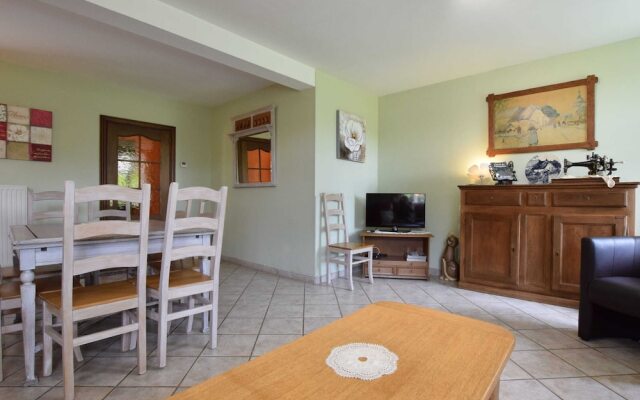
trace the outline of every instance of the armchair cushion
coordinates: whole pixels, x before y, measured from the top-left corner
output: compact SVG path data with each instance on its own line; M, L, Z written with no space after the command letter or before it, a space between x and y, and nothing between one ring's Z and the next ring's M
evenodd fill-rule
M640 282L640 278L634 277L616 276L612 277L595 278L591 283L589 293L589 299L594 303L615 311L640 318Z

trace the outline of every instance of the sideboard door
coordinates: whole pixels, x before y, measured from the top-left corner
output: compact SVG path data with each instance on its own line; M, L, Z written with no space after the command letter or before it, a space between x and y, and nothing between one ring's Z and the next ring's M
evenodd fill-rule
M553 263L552 290L572 294L579 295L580 291L581 247L581 239L585 237L625 236L626 216L600 216L578 215L570 215L568 216L555 216L553 235L554 240L553 251Z
M464 280L471 282L509 288L517 286L517 268L519 248L519 219L517 214L485 213L477 213L465 213L463 217L465 230L464 237Z
M534 292L547 293L551 288L551 277L552 273L551 256L552 241L551 224L551 219L549 215L543 213L537 214L521 214L521 250L519 266L519 289Z

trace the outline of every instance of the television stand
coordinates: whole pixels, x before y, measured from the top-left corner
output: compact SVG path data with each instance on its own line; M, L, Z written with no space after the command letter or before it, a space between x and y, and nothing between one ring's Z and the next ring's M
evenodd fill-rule
M365 231L361 232L360 236L362 241L373 245L378 248L380 253L385 253L386 257L378 258L373 260L373 277L420 279L429 279L429 239L433 237L432 234L424 232L413 233L409 232L382 232L378 230L373 232ZM428 261L406 261L406 252L412 250L421 250L426 256ZM368 272L366 268L363 268L363 276L368 277Z

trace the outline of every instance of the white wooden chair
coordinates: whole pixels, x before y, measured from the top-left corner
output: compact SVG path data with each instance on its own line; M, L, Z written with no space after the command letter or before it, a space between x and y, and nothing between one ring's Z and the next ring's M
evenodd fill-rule
M43 302L43 376L49 376L52 371L52 347L53 341L62 346L65 400L74 399L74 374L73 347L137 331L138 353L138 374L146 373L146 273L150 196L150 187L147 183L139 190L110 185L106 185L76 189L74 182L68 180L65 184L62 290L39 294ZM140 221L119 221L115 220L97 221L75 224L75 209L77 204L104 200L114 200L140 203ZM103 238L117 235L125 235L139 238L138 250L132 253L124 252L114 243L113 252L96 254L75 253L76 241L99 237ZM73 288L73 280L75 276L112 268L137 268L137 285L130 281L123 281L85 287ZM73 338L73 323L91 318L109 315L118 313L127 313L122 326ZM61 328L53 323L53 316L61 323Z
M2 335L22 331L22 323L15 323L4 325L3 316L3 311L7 311L21 308L20 288L18 282L9 282L0 284L0 382L4 380L2 365L2 354L3 350Z
M149 298L158 301L158 312L149 311L149 317L158 322L158 342L159 366L163 368L166 364L167 328L168 322L188 316L190 329L194 314L209 313L208 320L211 338L210 346L213 350L217 345L217 327L220 256L223 234L227 192L227 188L223 187L218 191L209 188L199 187L179 189L175 182L170 185L167 209L163 250L160 274L148 278L147 285ZM176 218L177 201L203 200L217 204L215 217L203 216ZM174 247L174 234L188 229L199 229L214 232L209 241L200 245L192 246ZM189 269L170 271L171 262L192 257L202 257L203 270L199 272ZM189 298L188 309L172 312L170 304L185 297ZM204 319L205 327L208 319Z
M27 218L28 224L47 222L62 222L63 216L62 203L64 199L64 193L59 191L33 192L30 188L27 193ZM13 267L4 267L0 269L0 279L19 281L20 273L19 267L15 261ZM59 264L50 266L38 268L35 272L37 278L52 276L59 276L61 268ZM39 210L35 211L36 205L38 202L50 205L54 202L60 206L53 209Z
M29 224L40 223L62 222L63 218L63 210L64 192L60 191L55 191L35 192L29 188L27 195L27 215ZM5 304L0 307L4 311L22 307L20 292L20 271L18 263L14 261L14 267L4 267L0 274L0 281L2 281L0 298L1 296ZM60 290L61 286L61 264L47 266L36 269L35 275L36 295L49 291ZM55 202L57 206L53 209L35 210L35 205L39 202L48 203ZM77 360L82 361L83 357L79 346L74 348L74 352ZM21 324L17 323L4 327L10 331L15 329L21 330ZM40 344L32 351L36 352L40 351ZM74 330L78 328L74 323Z
M129 202L125 202L125 208L124 210L108 208L104 209L100 209L100 202L93 202L88 205L88 221L97 221L105 219L131 221L131 207Z
M368 263L368 272L370 284L373 284L373 245L364 243L350 243L348 234L344 208L344 197L342 193L332 194L322 193L322 202L326 239L326 245L327 283L331 284L331 263L344 266L349 279L350 290L354 290L352 269L354 265ZM337 230L337 235L331 234ZM336 271L339 273L339 266ZM361 255L366 253L366 257Z
M92 222L106 220L116 220L131 221L131 206L129 202L125 202L125 210L110 208L100 209L100 201L95 201L87 204L88 217L87 221ZM90 284L101 284L101 276L100 271L97 271L91 274ZM133 272L128 269L121 269L118 271L109 271L119 276L121 274L128 279L132 277L131 274ZM114 202L108 202L112 204ZM135 274L134 270L133 274Z
M27 214L29 223L31 224L47 220L58 220L55 222L61 222L63 218L62 202L64 201L64 192L60 191L56 191L34 192L29 189L28 194ZM34 210L35 206L38 202L44 203L45 202L56 202L60 203L60 206L53 210Z

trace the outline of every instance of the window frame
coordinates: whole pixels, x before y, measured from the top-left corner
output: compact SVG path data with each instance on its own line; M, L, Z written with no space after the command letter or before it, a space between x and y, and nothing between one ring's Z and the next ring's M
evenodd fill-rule
M230 118L235 130L237 120L244 119L270 111L270 123L249 127L251 128L237 130L229 134L232 141L233 152L234 184L235 188L277 187L277 155L276 124L275 106L271 105L246 113ZM249 183L244 183L240 182L240 172L238 168L239 155L238 152L238 140L245 137L254 135L269 132L271 139L271 182Z

